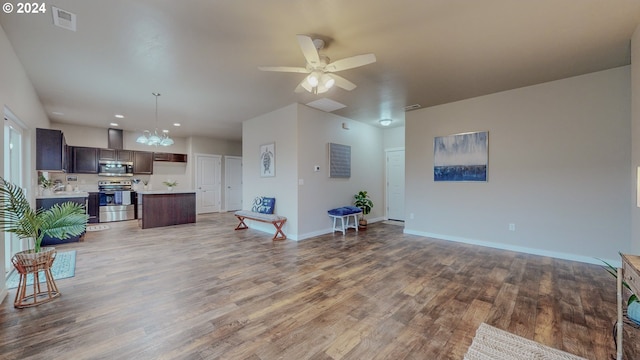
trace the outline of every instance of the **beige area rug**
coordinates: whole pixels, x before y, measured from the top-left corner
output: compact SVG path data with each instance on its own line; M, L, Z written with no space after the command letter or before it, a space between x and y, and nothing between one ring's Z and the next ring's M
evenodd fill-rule
M87 225L86 227L86 231L90 232L95 231L100 231L110 229L109 225L99 224L101 225Z
M585 359L565 352L548 347L531 340L526 339L483 323L479 327L473 340L472 344L464 358L466 360L544 360L585 360Z

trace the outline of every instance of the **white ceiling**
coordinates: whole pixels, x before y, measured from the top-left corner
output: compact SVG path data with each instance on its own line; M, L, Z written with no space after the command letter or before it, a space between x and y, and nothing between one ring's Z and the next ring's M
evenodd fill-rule
M56 0L54 5L77 15L77 32L54 27L50 7L46 14L0 14L0 23L15 49L52 121L106 128L115 120L127 131L155 127L155 99L151 92L159 92L159 128L170 128L173 136L197 135L233 139L241 139L241 122L295 102L304 104L325 97L348 106L333 113L374 125L382 118L392 118L395 124L404 124L404 106L418 103L425 107L630 64L630 36L640 22L640 0L393 0ZM297 43L296 34L318 35L328 43L322 52L335 60L359 54L375 53L377 63L339 73L359 86L350 93L337 87L322 95L293 93L305 74L261 72L257 66L304 66L305 61ZM182 122L181 128L171 127L172 122ZM125 119L116 120L117 113L125 114Z

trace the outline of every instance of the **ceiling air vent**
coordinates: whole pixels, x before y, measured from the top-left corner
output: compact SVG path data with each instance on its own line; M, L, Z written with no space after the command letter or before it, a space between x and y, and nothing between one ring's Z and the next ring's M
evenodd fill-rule
M332 112L343 108L347 106L343 104L327 98L322 98L308 103L305 105L327 112Z
M414 105L409 105L404 107L405 112L421 108L421 105L419 104L412 104Z
M62 28L76 32L76 15L72 13L62 9L52 6L52 13L54 24L55 25Z

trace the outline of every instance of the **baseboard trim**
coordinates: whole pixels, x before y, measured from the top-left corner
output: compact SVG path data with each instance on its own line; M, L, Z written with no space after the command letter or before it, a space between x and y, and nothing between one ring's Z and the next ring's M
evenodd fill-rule
M550 257L560 259L592 264L599 265L604 265L600 260L594 257L590 257L581 255L539 249L512 245L479 240L433 233L412 230L404 228L404 234L414 235L442 240L450 241L493 248L512 251L534 255ZM621 267L621 259L603 259L615 267Z

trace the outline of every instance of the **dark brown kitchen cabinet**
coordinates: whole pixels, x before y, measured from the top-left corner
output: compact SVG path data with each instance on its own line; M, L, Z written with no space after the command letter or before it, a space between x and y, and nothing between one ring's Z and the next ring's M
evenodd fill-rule
M88 223L98 223L100 219L99 218L99 193L97 192L90 192L88 198L88 205L87 210L89 217Z
M153 174L153 152L135 151L133 153L133 174Z
M114 161L129 162L133 162L133 151L128 150L108 149L99 149L99 160L104 161Z
M48 198L36 199L36 208L45 210L49 209L55 205L60 205L67 202L71 202L76 203L82 206L86 212L87 208L87 197L69 197L69 198L60 196L62 197ZM64 243L77 242L84 237L85 233L80 234L82 235L75 236L65 239L60 239L52 237L45 235L42 241L42 245L58 245Z
M98 149L90 147L73 147L73 172L75 173L98 174Z
M69 170L69 166L67 156L67 147L63 133L59 130L36 128L36 170L43 171L55 171L60 172Z
M156 152L155 154L154 152L154 161L178 162L187 162L187 156L186 154L166 153L160 153Z

